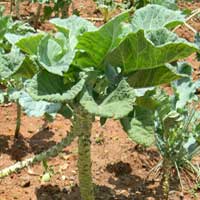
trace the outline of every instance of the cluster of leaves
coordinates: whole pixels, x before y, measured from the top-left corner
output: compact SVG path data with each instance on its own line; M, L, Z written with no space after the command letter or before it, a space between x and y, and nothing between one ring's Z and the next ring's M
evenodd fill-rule
M164 6L171 9L177 9L176 2L178 1L174 0L137 0L133 1L133 5L137 8L140 8L146 6L148 4L156 4Z
M104 20L104 22L107 22L110 18L111 20L111 18L113 14L119 6L119 3L116 3L115 0L93 0L96 2L97 6L98 10L99 9L103 16Z
M0 37L0 42L1 46L0 51L0 83L4 86L5 90L0 90L0 103L3 103L11 101L17 102L21 105L28 116L36 116L36 117L45 115L46 117L54 116L56 112L63 109L62 105L57 103L57 104L50 103L43 101L38 102L33 100L24 89L24 82L28 79L32 78L31 72L34 73L38 67L34 58L24 55L15 44L19 40L25 37L30 37L35 34L34 29L28 25L23 23L19 21L13 22L11 18L6 16L2 16L3 12L2 11L0 18L1 23L3 26ZM29 69L25 68L29 65Z
M111 19L114 13L117 12L118 9L125 10L132 8L138 9L144 7L149 4L155 4L163 6L170 9L176 10L177 8L176 1L174 0L135 0L123 0L120 4L118 1L114 0L94 0L96 3L98 8L102 14L104 19L104 22L106 22L110 19Z
M130 113L128 117L122 119L121 121L130 138L137 143L148 146L155 144L163 158L162 165L158 165L162 168L163 178L167 176L166 182L163 181L163 188L165 188L165 184L169 185L165 195L168 196L170 182L170 178L173 173L173 169L175 169L180 180L181 186L182 186L180 171L187 170L196 174L199 178L199 169L191 163L192 158L200 153L200 111L198 111L198 97L195 93L200 86L200 81L193 82L192 77L185 77L173 82L172 84L173 94L169 96L166 92L158 88L149 88L142 97L137 99L137 105L134 110ZM191 67L186 63L178 63L179 71L191 76Z
M105 114L103 107L115 99L114 90L118 90L128 84L134 87L141 88L162 84L176 79L183 76L177 71L177 65L168 64L186 56L197 50L196 46L184 40L179 38L173 33L166 29L166 27L171 28L184 21L184 19L180 12L172 11L157 5L151 5L137 11L129 23L124 23L129 17L129 13L127 12L120 15L98 29L89 22L78 17L74 16L64 20L58 19L51 20L56 26L59 32L54 35L48 34L39 34L24 38L17 42L15 45L28 55L36 59L39 67L35 72L37 72L36 76L26 83L27 90L35 99L59 102L66 102L71 100L77 96L81 91L85 91L80 102L90 113L105 117L109 117L120 118L117 113ZM158 13L162 13L162 18L157 14L155 19L154 13ZM52 80L58 84L51 85ZM108 93L113 93L112 95L108 98ZM152 17L152 24L148 23ZM77 28L72 27L75 22ZM130 101L134 104L132 96ZM122 116L126 115L128 111L126 111ZM126 106L120 111L122 113ZM121 96L126 97L122 92ZM139 79L143 75L143 80ZM126 81L122 78L126 76Z
M131 139L138 143L148 146L155 142L162 156L169 159L174 166L176 165L180 166L184 162L192 159L192 156L199 152L199 122L200 116L198 111L194 110L195 108L194 102L198 100L198 98L195 94L200 85L200 81L193 82L190 77L186 77L172 83L173 95L168 95L163 90L159 89L151 88L145 92L144 96L137 99L137 106L133 112L129 114L129 117L123 119L122 123L127 131ZM191 67L185 63L178 63L179 70L185 73L191 72Z
M188 55L197 50L196 46L177 36L168 30L179 24L184 22L184 18L179 11L172 11L158 5L149 5L136 11L133 17L130 18L129 12L123 13L101 27L97 28L87 21L81 18L74 16L67 19L54 19L50 21L56 25L58 31L55 35L43 33L36 34L30 33L22 36L16 35L4 34L6 39L13 44L11 51L2 56L15 55L15 58L21 58L17 62L12 58L8 59L14 65L2 66L4 72L9 70L9 74L3 77L1 72L1 79L10 79L13 77L19 77L24 80L30 79L26 83L26 90L36 100L58 103L64 103L72 101L82 91L83 93L80 102L90 113L97 115L103 118L112 117L118 119L124 117L132 110L135 103L136 95L134 90L130 89L130 86L137 88L144 88L170 82L183 76L177 70L177 65L169 64ZM15 41L11 41L8 36L16 37ZM124 23L129 19L130 23Z
M68 116L81 116L78 112L82 112L82 108L90 115L100 117L103 125L107 118L121 119L124 128L130 137L139 143L149 145L153 142L152 136L154 131L156 134L159 148L162 152L166 149L164 145L168 142L165 138L166 129L171 131L171 119L177 121L178 107L174 108L169 97L165 97L169 103L165 104L170 106L165 109L165 105L162 101L163 93L159 94L151 88L161 84L166 83L182 78L188 79L189 75L179 68L183 65L176 62L199 50L197 46L179 37L171 31L177 25L184 23L184 16L178 11L174 11L159 5L151 4L135 11L134 16L130 10L129 10L117 16L102 26L98 28L88 21L76 16L72 16L66 19L55 18L50 21L57 27L57 33L33 33L29 32L23 36L16 34L12 34L4 33L4 38L11 44L11 48L9 52L3 52L3 61L0 66L0 75L1 79L10 82L11 79L20 80L20 95L17 96L20 104L26 109L39 115L46 113L55 113L61 110L63 115ZM87 149L79 152L88 152L90 143L88 142L82 130L78 130L80 140L84 138L80 143L80 148L85 148L82 142L86 142ZM21 62L17 61L12 58L5 61L4 57L9 55L14 51L15 58L20 58ZM78 125L82 128L87 128L91 126L89 122L87 127L79 120ZM174 134L170 135L170 141L179 138ZM37 105L43 105L42 109L37 110ZM10 39L11 34L14 39ZM6 77L1 75L6 73ZM171 111L173 107L175 111ZM84 187L88 187L86 183Z

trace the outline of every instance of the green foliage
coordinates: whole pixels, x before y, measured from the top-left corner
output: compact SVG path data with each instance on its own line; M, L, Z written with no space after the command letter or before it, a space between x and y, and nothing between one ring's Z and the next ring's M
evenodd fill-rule
M200 50L200 33L198 32L195 36L195 43L198 47ZM198 52L197 51L197 56L196 54L198 61L200 61L200 53Z
M150 0L151 5L152 4L156 4L161 5L163 6L171 9L174 10L178 9L178 8L177 4L176 6L177 0Z
M27 33L28 32L33 33L34 31L35 30L26 23L20 22L22 21L15 21L14 23L10 16L5 16L3 15L4 11L4 8L0 6L0 53L9 52L11 47L10 42L11 40L10 41L6 38L6 34L16 34L12 36L14 37L21 36ZM14 39L12 38L11 38L9 39Z
M122 40L126 33L124 33L124 27L122 23L122 22L127 20L131 17L130 16L129 12L124 12L95 31L90 32L86 32L80 37L79 38L78 43L76 47L77 50L76 55L74 62L74 64L82 68L86 68L89 67L94 66L101 69L103 67L105 60L107 56L113 49L117 47Z
M129 8L134 6L137 9L144 7L149 4L154 4L161 5L168 8L175 10L177 9L176 0L126 0L122 2L126 5L122 7Z
M38 72L39 68L34 57L37 52L37 46L44 35L44 34L33 35L34 30L21 22L13 22L10 18L8 23L7 28L2 37L0 41L2 42L2 47L10 47L6 49L4 48L0 54L0 62L1 60L0 69L0 82L5 85L5 89L0 93L0 103L11 101L18 102L23 108L25 112L28 116L42 116L48 114L54 115L62 108L61 104L50 103L43 101L38 102L33 100L24 90L23 84L26 79L30 79ZM15 44L21 39L21 52L17 46ZM30 54L30 56L22 54L22 52L26 52ZM2 17L4 19L3 15L0 19L0 21ZM26 45L29 47L28 49Z
M97 116L102 116L100 117L119 119L127 115L131 110L135 100L135 96L134 91L128 84L125 80L122 80L119 84L117 88L111 93L98 105L93 98L89 90L85 92L80 102L81 104L88 112Z
M135 96L132 87L139 88L154 86L172 81L187 76L178 70L178 65L174 64L177 60L185 57L198 50L197 46L186 41L170 31L175 26L184 22L184 16L178 11L173 11L159 5L152 4L137 10L132 16L132 11L125 12L117 16L107 23L99 28L96 27L86 20L76 16L72 16L67 19L52 19L51 21L56 27L58 32L54 34L39 33L35 34L29 31L24 35L10 31L14 35L4 34L4 40L8 41L12 46L10 51L1 55L0 74L2 81L13 79L15 83L21 83L19 88L23 88L24 82L26 79L25 88L31 97L26 98L22 95L20 101L29 113L28 108L36 104L32 99L42 102L48 106L48 102L59 103L71 103L74 101L78 101L92 114L105 118L113 117L117 119L122 118L128 115L134 107L135 103ZM137 122L137 116L133 124ZM124 93L131 94L125 96ZM20 30L15 27L14 30ZM44 114L43 109L40 111ZM138 112L134 113L139 116Z
M58 16L59 16L63 18L64 18L68 17L68 13L69 7L72 2L72 0L31 0L31 2L37 2L41 4L45 4L44 9L43 21L45 19L49 19L51 17L52 13L55 13L57 17ZM53 3L53 7L49 4L52 3Z
M171 29L175 27L180 24L184 23L184 15L179 11L174 11L159 5L155 5L151 4L153 5L148 5L143 8L139 9L135 11L135 14L132 19L132 25L134 30L136 31L142 29L147 30L151 30L158 29L164 27Z
M155 143L162 156L164 160L167 159L171 167L179 168L184 167L191 170L191 159L200 152L200 148L199 139L200 135L199 128L199 122L200 118L199 111L196 111L195 102L197 102L198 98L195 93L197 89L200 86L199 81L193 82L190 76L183 78L176 81L172 83L173 91L173 95L169 96L163 91L159 89L152 90L146 91L145 95L137 98L136 102L140 109L139 111L134 109L127 119L127 117L121 120L125 130L128 129L128 134L132 140L144 145L150 145L150 138L155 138ZM138 129L136 125L139 122L134 119L138 119L138 115L143 117L139 120L140 124L139 128L144 130L154 130L152 131L148 131L148 140L145 135L141 134L139 138L134 136L134 135ZM191 68L185 63L178 63L179 66L179 70L187 74L191 74ZM145 119L145 124L140 123ZM151 124L147 122L151 120ZM147 113L143 115L144 111ZM147 126L150 124L152 126Z
M4 35L7 31L9 26L10 18L7 16L3 16L4 10L4 8L2 7L0 7L0 40L2 40L4 36Z
M74 99L79 93L83 88L85 83L85 78L81 79L75 84L70 87L66 84L64 83L64 79L60 76L49 73L46 71L41 71L30 80L26 82L26 87L28 92L34 99L39 100L45 100L51 102L68 102Z
M160 116L160 121L158 122L156 135L157 145L163 157L171 161L172 165L173 166L177 165L178 167L183 166L188 167L187 161L189 161L198 153L200 148L198 140L199 136L198 128L199 126L199 114L194 112L195 107L192 109L185 106L180 108L170 109L170 112L163 113ZM175 97L170 103L173 107L175 103L176 105L176 101L174 102ZM182 95L179 95L179 99L180 97Z
M27 93L23 92L22 91L19 98L19 102L20 104L23 108L28 116L33 116L38 117L43 116L48 113L49 114L54 114L58 112L59 109L60 111L61 105L62 104L54 103L50 103L43 101L34 101Z
M124 129L127 133L130 139L134 141L139 144L146 146L149 146L153 144L155 140L154 137L154 121L152 115L152 111L142 107L135 106L133 111L126 117L121 120L122 125Z
M21 39L16 45L29 56L35 56L36 61L39 65L34 78L26 82L26 90L35 100L66 103L79 102L89 113L99 116L105 120L108 118L122 119L123 126L130 138L139 143L147 146L152 144L155 139L154 132L156 129L153 114L158 106L162 105L158 98L153 99L145 95L155 93L151 91L144 92L145 98L139 95L135 101L136 93L138 96L138 90L134 90L130 87L144 88L170 82L177 79L189 76L180 70L180 64L176 64L177 60L185 57L198 50L197 46L186 41L180 38L169 30L175 26L184 22L184 18L180 12L167 9L158 5L150 5L136 11L132 18L129 11L121 14L99 28L94 27L92 24L78 17L73 16L67 19L54 19L50 21L56 25L58 32L54 35L37 35ZM167 107L167 113L159 118L165 121L171 120L171 114L166 119L162 118L168 116L170 109ZM31 41L34 37L39 48L32 48ZM144 20L146 16L152 21L151 25ZM148 110L150 105L153 110ZM74 30L74 24L76 24L76 28ZM159 112L165 111L165 108ZM167 102L166 106L170 104ZM126 78L127 82L123 79Z
M116 10L118 6L118 5L115 0L94 0L97 4L98 9L99 9L103 16L104 20L104 22L106 22L111 19L111 18L113 14Z
M140 8L144 7L149 3L151 2L148 0L134 0L134 5L136 8Z
M107 54L106 62L109 62L113 66L120 66L123 70L124 74L128 74L136 70L151 69L159 67L167 63L173 62L181 58L183 58L189 55L193 52L197 50L196 46L190 44L185 40L179 38L174 35L170 32L165 29L160 29L155 31L153 30L147 37L142 29L137 32L128 34L126 38L121 42L119 46L112 51L108 56ZM142 45L137 45L140 41ZM131 53L133 52L138 52L135 54Z
M170 64L168 64L157 68L151 69L146 69L137 71L130 74L127 81L135 88L139 88L155 86L170 82L174 80L178 79L184 76L184 75L178 72L176 68L177 68L177 66L173 66Z
M188 122L192 122L189 110L185 110L186 104L199 84L192 84L188 74L188 65L177 63L178 59L182 59L199 50L198 46L179 37L170 30L179 24L184 23L184 19L180 12L167 9L159 5L152 4L138 10L133 15L132 10L122 13L98 28L86 20L73 16L67 19L54 19L50 21L57 26L57 33L31 33L21 36L17 35L13 40L9 36L3 38L11 45L10 51L1 53L0 76L1 80L9 83L18 92L13 94L29 115L53 114L59 111L71 117L73 114L73 130L78 134L80 163L79 161L81 191L87 199L94 199L92 190L90 152L90 134L93 117L99 115L103 124L107 118L120 119L126 132L131 139L146 146L150 145L155 141L162 155L168 158L173 158L177 164L192 155L198 144L198 126L194 126L196 131L188 128ZM146 87L152 87L182 78L176 85L174 96L170 97L161 91ZM14 50L18 53L17 60L10 58ZM183 87L187 87L187 95L181 94ZM189 129L193 140L187 134ZM88 184L83 184L85 179Z
M189 55L197 50L197 46L186 41L168 30L181 23L183 23L184 19L180 12L170 10L158 5L150 5L138 10L132 17L130 11L124 12L99 28L94 27L91 23L79 17L72 16L67 19L54 19L50 21L57 26L58 32L54 34L38 34L22 38L16 44L18 48L34 61L31 66L36 63L37 67L30 71L36 75L26 82L26 89L33 99L43 101L69 103L74 100L79 101L90 112L101 117L112 117L119 118L123 117L129 113L134 103L134 97L117 98L117 102L112 96L119 88L123 90L120 85L124 76L130 86L141 88L158 85L164 83L186 76L178 71L178 66L170 63L174 62ZM25 77L24 64L15 73L16 76L23 72ZM152 21L151 25L147 24L145 20L146 15ZM109 109L111 104L115 108L117 104L119 111L115 109ZM129 99L133 98L130 105ZM158 23L158 19L163 19ZM143 24L139 23L143 20ZM124 113L120 114L124 109Z

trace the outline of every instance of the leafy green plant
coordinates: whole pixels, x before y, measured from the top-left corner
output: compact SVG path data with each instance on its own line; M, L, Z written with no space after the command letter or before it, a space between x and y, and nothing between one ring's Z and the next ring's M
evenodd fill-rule
M168 10L159 6L153 5L145 8L147 10L138 10L131 19L129 12L123 13L107 23L98 29L88 22L80 18L73 16L65 20L57 19L50 20L56 25L59 32L54 35L46 35L35 43L37 49L32 45L38 36L22 38L16 45L26 54L35 56L40 68L37 72L33 79L26 82L26 91L36 100L43 100L51 102L61 102L69 105L73 110L73 117L72 121L74 134L78 136L79 157L78 162L80 190L83 199L94 199L91 170L90 147L90 136L92 122L94 116L99 116L102 118L111 118L118 119L123 118L129 114L133 108L136 98L135 90L131 86L144 87L158 85L162 83L166 83L184 76L176 71L176 66L166 65L166 63L175 61L188 55L197 50L196 46L185 41L167 30L165 26L171 28L180 23L184 20L180 13ZM158 30L153 30L144 22L139 24L141 12L145 12L152 16L151 11L158 9L163 9L166 13L160 21L162 27ZM136 79L141 74L146 82ZM169 17L168 12L173 12L173 18ZM154 74L151 80L148 78L150 74ZM155 23L156 18L152 18L152 23ZM132 23L124 23L129 20ZM142 46L135 45L142 44Z
M26 32L33 31L33 29L28 27L24 30L22 29L26 27L21 22L13 23L10 17L3 17L3 13L1 13L0 20L5 23L3 23L4 29L2 29L0 41L1 46L0 61L1 59L0 70L0 83L7 87L6 88L5 90L0 92L1 99L0 103L2 103L5 101L14 100L14 99L17 95L12 92L14 92L13 88L19 89L21 86L21 82L19 78L15 78L11 76L14 69L23 59L23 57L18 50L14 47L12 47L12 43L13 39L9 40L10 39L6 39L5 35L8 33L14 33L19 34L18 37L20 37L20 34L24 34ZM15 137L18 137L19 130L20 128L20 124L21 108L17 99L17 117L16 124Z
M53 166L50 166L48 165L46 160L43 160L42 163L44 171L43 176L42 174L41 181L44 182L49 182L51 178L51 177L54 173Z
M97 4L97 8L99 9L103 16L104 21L105 23L111 19L113 14L116 10L118 6L118 4L114 1L116 0L94 0Z
M50 116L54 116L59 110L66 109L60 104L54 104L43 101L37 102L32 99L24 90L23 84L26 79L30 79L34 70L37 70L37 65L34 60L34 58L30 58L21 53L15 44L18 40L22 38L26 35L34 35L34 29L31 28L20 22L15 23L9 18L8 22L4 32L2 32L2 36L0 41L2 49L1 48L0 59L1 62L0 67L0 83L6 88L0 92L0 99L1 99L0 103L5 103L14 101L17 105L17 113L15 134L15 138L17 138L20 131L21 117L22 107L28 116L35 116L37 117L45 115L49 119ZM24 70L22 72L20 68L25 68L28 64L33 71ZM2 17L2 20L8 18Z
M197 46L186 41L168 30L184 22L184 17L179 11L173 11L158 5L149 5L136 11L132 17L132 11L125 12L117 16L99 28L96 27L88 21L76 16L72 16L67 19L52 19L51 21L56 27L58 32L54 34L40 34L28 35L15 42L15 44L23 55L28 58L27 65L22 65L16 70L14 74L21 77L26 76L26 80L24 83L25 91L36 101L44 101L50 103L58 103L71 108L72 112L72 133L73 137L78 137L78 160L79 180L81 195L83 200L94 200L94 195L91 170L90 145L91 126L95 116L99 116L103 124L107 118L119 119L123 120L133 112L137 112L137 99L145 94L135 88L142 88L151 87L176 80L188 76L178 70L178 65L171 65L178 60L185 57L198 50ZM135 122L137 127L143 123L143 117L139 117ZM15 168L8 169L3 174L11 173ZM33 59L35 65L28 64ZM148 20L143 20L144 16L148 16ZM129 128L125 128L128 133L129 135ZM136 134L142 134L139 130ZM48 153L43 155L48 157ZM26 166L27 162L22 165Z
M200 87L200 81L194 82L188 76L172 83L172 86L174 90L174 94L170 96L161 90L149 89L144 96L138 98L137 101L139 107L137 106L132 113L130 113L128 118L121 120L131 139L137 142L137 143L149 146L155 142L158 149L163 158L162 162L158 164L162 169L162 173L163 199L168 199L170 184L170 178L173 172L172 169L176 169L182 187L180 175L180 170L189 170L195 173L199 173L191 162L192 158L200 152L199 135L200 134L199 130L200 116L198 111L196 111L194 101L198 101L198 97L195 94L196 90ZM178 63L179 69L185 73L191 73L191 68L185 63Z

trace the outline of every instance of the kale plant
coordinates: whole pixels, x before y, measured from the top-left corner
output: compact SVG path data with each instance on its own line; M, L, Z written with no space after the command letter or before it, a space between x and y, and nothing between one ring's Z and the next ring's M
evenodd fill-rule
M15 44L20 50L21 53L30 60L33 59L36 65L21 65L19 69L15 74L22 76L31 71L31 78L27 78L24 84L25 90L35 101L45 101L51 103L60 103L65 106L70 107L72 111L72 127L70 137L67 143L71 142L74 137L78 137L78 159L79 181L82 200L95 200L92 180L90 150L90 139L92 123L95 116L99 116L104 123L107 118L111 118L124 121L133 112L137 112L139 106L137 99L145 94L137 91L137 89L155 86L173 81L188 76L178 70L177 60L182 59L197 51L199 47L179 37L169 30L180 24L184 23L184 16L178 11L173 11L158 5L148 5L145 7L137 10L133 16L132 11L123 12L102 26L98 28L86 20L76 16L72 16L66 19L61 19L55 18L50 21L57 27L57 32L55 33L29 35L18 40ZM137 127L143 123L145 118L141 117L137 120ZM6 175L14 171L12 167L2 172ZM143 137L142 131L136 130L135 137L139 134ZM132 124L125 128L129 135ZM45 156L49 157L49 154L43 154L44 158ZM63 143L59 148L63 147ZM23 167L27 165L23 163Z

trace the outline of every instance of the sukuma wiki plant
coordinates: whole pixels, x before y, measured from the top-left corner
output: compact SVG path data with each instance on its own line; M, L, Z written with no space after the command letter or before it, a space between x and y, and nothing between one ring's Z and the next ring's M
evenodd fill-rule
M42 116L46 116L46 120L47 119L53 118L56 113L64 109L61 104L50 103L43 101L35 101L25 92L23 83L28 79L31 79L34 73L33 71L38 69L34 59L26 56L16 47L15 43L19 40L24 37L34 35L34 29L25 24L21 22L13 22L10 17L5 17L1 16L0 20L5 21L5 31L2 31L0 42L1 43L0 60L1 61L0 68L0 83L4 86L4 90L0 90L0 103L6 103L14 101L17 105L17 114L15 134L15 138L17 138L19 134L21 121L21 116L22 108L28 116L33 116L37 117ZM30 71L26 68L28 64L30 68Z
M90 150L90 143L91 127L95 116L101 117L101 122L105 122L107 118L120 119L123 121L133 112L141 112L138 103L138 98L144 95L147 87L151 87L172 81L187 76L186 74L178 72L178 66L171 64L185 57L198 50L197 46L186 41L180 38L169 30L184 22L184 16L178 11L173 11L158 5L149 5L137 10L134 14L130 11L125 12L117 16L99 28L96 27L88 21L76 16L72 16L67 19L60 19L56 18L51 20L58 30L56 34L38 34L25 37L17 41L15 44L26 57L34 59L37 64L36 68L30 65L22 66L20 72L29 71L33 75L25 83L25 91L36 101L46 101L50 103L60 103L72 110L72 133L73 137L78 137L78 159L79 181L82 200L91 200L95 199L92 180ZM134 124L138 129L133 134L133 137L138 139L149 132L140 128L144 120L144 117L139 117L124 126L129 136L133 132L129 132Z
M157 168L162 170L163 199L168 199L168 196L170 188L170 182L174 168L176 171L178 179L179 177L181 187L183 191L180 172L187 169L198 176L199 174L197 168L191 162L192 158L200 152L199 137L199 128L200 118L199 111L196 111L195 102L199 98L194 94L200 85L200 81L193 82L189 76L173 82L172 86L174 91L173 95L169 96L162 89L152 89L152 88L145 92L145 95L137 99L137 102L139 107L129 114L129 117L123 119L122 123L128 130L131 139L139 143L147 146L151 145L150 141L155 143L163 159L159 163L156 167ZM179 69L180 70L185 73L191 72L191 67L184 63L178 63ZM134 135L136 131L141 134Z

